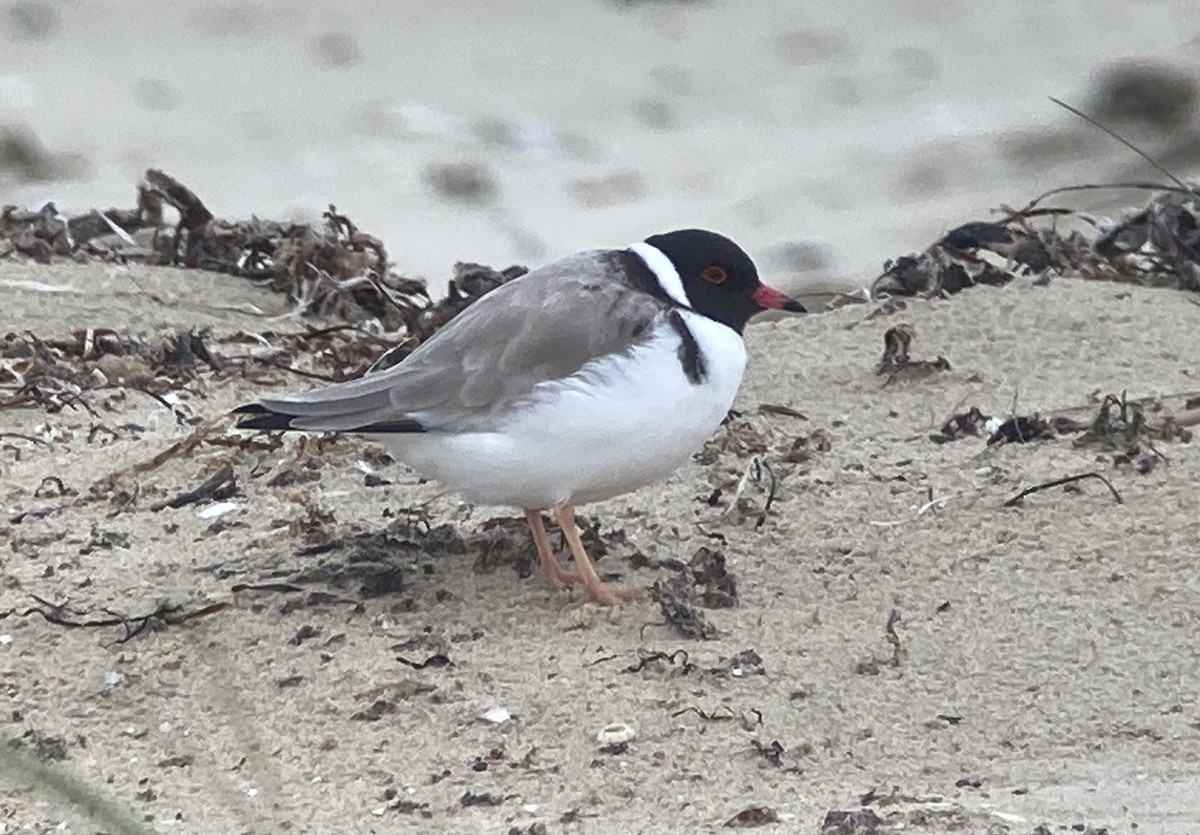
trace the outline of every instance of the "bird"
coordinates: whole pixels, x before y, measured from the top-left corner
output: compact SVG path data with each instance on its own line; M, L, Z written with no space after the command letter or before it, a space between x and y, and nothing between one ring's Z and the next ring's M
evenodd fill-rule
M575 507L625 494L670 475L710 438L725 419L739 389L747 359L742 333L751 316L772 309L805 314L804 305L762 282L752 258L729 237L703 229L680 229L650 236L624 248L586 250L536 269L491 290L449 321L396 365L354 379L279 397L266 397L237 408L240 429L355 433L374 437L409 468L454 490L466 503L521 508L531 532L542 572L553 586L580 586L586 600L613 606L640 596L638 590L601 579L586 552L575 521ZM551 548L541 514L548 509L559 524L575 569L562 565Z

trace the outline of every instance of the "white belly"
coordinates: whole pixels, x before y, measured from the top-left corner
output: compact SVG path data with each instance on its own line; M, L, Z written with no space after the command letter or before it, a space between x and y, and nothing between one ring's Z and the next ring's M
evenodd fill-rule
M661 479L683 464L714 432L731 407L740 384L746 360L743 340L732 329L697 314L681 311L702 353L708 374L699 384L692 383L683 372L679 357L680 337L670 326L660 325L656 337L628 354L611 356L588 364L569 378L538 385L528 400L494 431L453 434L435 432L389 436L383 439L398 458L418 472L455 490L471 503L545 508L563 500L579 504L613 497Z

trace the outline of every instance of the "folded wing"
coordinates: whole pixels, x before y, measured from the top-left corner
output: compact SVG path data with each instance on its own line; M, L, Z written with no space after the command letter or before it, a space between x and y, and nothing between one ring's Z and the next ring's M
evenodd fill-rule
M616 252L592 252L573 256L530 273L497 288L451 321L398 365L345 382L279 398L266 398L235 410L246 417L237 425L245 429L366 432L373 433L486 430L495 426L510 406L530 393L538 383L570 376L592 360L609 354L627 351L648 335L655 318L666 313L666 303L630 286L623 274L624 262Z

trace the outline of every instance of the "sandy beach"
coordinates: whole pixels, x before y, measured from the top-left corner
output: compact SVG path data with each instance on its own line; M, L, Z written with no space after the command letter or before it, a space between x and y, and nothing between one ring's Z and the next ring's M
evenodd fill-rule
M284 2L173 3L148 17L138 2L52 3L25 0L10 5L45 10L6 20L0 67L0 124L30 130L50 156L45 179L0 168L6 202L37 206L51 198L64 210L127 203L144 168L162 168L196 189L217 215L317 218L330 202L387 242L398 271L442 282L453 259L485 263L542 262L588 247L621 245L661 230L695 225L728 231L787 283L813 272L854 285L948 227L1062 184L1145 177L1153 172L1125 149L1052 104L1048 95L1088 105L1111 66L1138 60L1195 74L1200 33L1189 0L975 3L902 0L881 13L876 3L605 2L428 4L363 0L299 6ZM1194 113L1186 107L1183 120L1162 125L1118 122L1127 134L1186 173L1196 167ZM477 167L488 187L476 202L449 199L429 185L429 169L458 163ZM1107 212L1124 207L1123 196L1102 195L1095 204Z
M583 510L600 570L648 591L646 600L606 610L546 585L515 512L467 507L356 437L274 438L235 431L231 407L311 381L249 358L270 355L322 376L368 361L332 319L297 316L292 300L243 278L196 270L56 258L44 265L16 255L0 259L0 368L29 370L37 352L87 339L127 341L147 353L92 351L74 366L92 386L74 400L34 395L0 410L0 832L720 833L733 826L783 833L1108 833L1179 835L1200 831L1199 455L1187 432L1161 432L1136 455L1079 430L1021 444L940 436L948 420L969 411L1093 422L1109 395L1135 405L1153 428L1198 405L1200 366L1197 293L1052 274L940 298L869 303L750 325L748 372L729 425L668 481ZM686 223L719 227L746 245L772 283L817 295L868 286L886 259L922 250L947 229L1061 184L1152 176L1145 162L1046 101L1047 94L1086 101L1100 67L1135 56L1194 71L1199 31L1185 2L950 4L899 3L876 15L864 4L625 3L396 5L362 2L292 10L291 4L172 4L147 23L137 3L9 4L0 66L0 126L31 131L58 170L45 179L0 162L0 202L72 210L132 205L134 185L150 165L179 176L222 217L317 218L330 202L387 243L397 271L442 286L456 261L537 265L579 248L619 244ZM1190 177L1191 107L1172 128L1127 125L1130 135ZM662 590L698 591L723 558L737 603L691 598L697 621L664 618ZM887 331L907 325L914 360L945 360L940 370L877 373ZM1073 196L1071 204L1114 217L1145 194ZM435 175L452 162L485 175L466 190ZM155 378L165 351L176 357L180 386ZM1094 475L1013 498L1047 481Z
M977 437L936 445L928 435L969 403L991 413L1097 409L1096 392L1142 397L1196 389L1200 350L1186 337L1200 313L1181 293L1059 279L1044 287L979 288L943 302L911 302L902 319L917 331L914 354L947 357L952 370L887 386L874 369L891 316L867 321L865 306L750 328L751 366L738 406L767 445L780 486L770 515L755 528L767 487L752 482L731 513L728 489L748 464L733 441L656 487L592 508L609 549L600 566L644 588L671 571L646 567L718 548L738 582L739 606L705 611L719 636L690 641L666 625L653 602L603 611L542 585L520 526L480 539L491 512L462 516L451 499L353 441L238 446L225 410L263 390L241 378L201 378L177 404L185 425L147 397L107 396L101 414L7 410L5 428L54 445L5 440L6 551L3 609L24 611L40 599L68 604L72 619L150 613L166 601L186 612L225 602L226 609L119 643L125 628L65 629L32 615L4 619L4 684L14 710L10 738L62 740L67 767L168 831L503 831L542 822L552 831L714 831L745 806L766 805L788 815L780 831L812 831L829 809L854 808L867 792L956 803L969 831L1082 823L1117 831L1190 832L1197 808L1196 577L1191 551L1200 523L1190 509L1200 466L1191 444L1163 446L1168 462L1143 475L1066 440L989 448ZM20 826L91 828L20 773L7 773L6 814ZM108 285L113 312L126 287L163 293L162 319L182 316L168 295L180 286L216 291L222 276L124 268ZM201 505L151 510L228 463L238 484L233 510L213 521ZM1023 488L1070 473L1102 470L1125 501L1118 506L1099 482L1033 494L1017 509L1001 505ZM415 508L468 543L425 556ZM196 433L195 420L218 422L195 447L144 473L126 471ZM638 738L618 754L603 754L595 734L612 721L637 726ZM261 325L232 314L187 313L219 335ZM64 287L100 278L96 268L38 269L41 280ZM343 541L384 531L395 539L383 558ZM372 591L355 560L374 570L387 563L389 588ZM29 313L55 321L40 293L18 294ZM512 718L495 726L476 717L489 706L503 706ZM757 413L761 403L796 407L805 417ZM774 765L753 747L779 741L783 751ZM363 460L391 485L364 487ZM799 437L811 454L780 459ZM900 656L885 631L894 610ZM931 831L962 827L934 816Z

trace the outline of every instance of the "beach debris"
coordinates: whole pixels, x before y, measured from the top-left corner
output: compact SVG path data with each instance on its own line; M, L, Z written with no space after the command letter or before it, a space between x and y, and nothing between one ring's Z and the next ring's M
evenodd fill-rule
M687 675L700 669L690 661L688 652L683 649L678 649L670 653L654 650L639 648L637 652L638 658L637 662L626 667L621 671L627 673L636 673L647 671L662 674L668 671L677 670L680 675Z
M785 748L777 739L766 745L757 739L751 739L750 742L751 747L758 756L769 764L776 767L781 767L783 763L782 758Z
M759 409L758 419L751 419L732 411L720 430L693 457L694 461L709 468L708 484L712 489L706 494L697 496L697 500L713 508L721 508L719 518L740 526L751 520L756 530L762 529L779 497L784 478L806 468L814 456L831 449L831 439L824 429L818 428L806 436L787 431L784 424L761 418L780 417L794 418L804 416L788 407L765 405ZM717 541L723 541L724 536L718 531L704 533Z
M372 722L381 720L384 716L395 713L398 708L397 704L393 701L382 699L377 699L367 708L354 713L349 717L351 721L355 721Z
M471 276L457 275L448 298L436 304L429 298L424 281L398 275L390 270L386 250L379 239L364 232L331 204L323 216L323 226L255 218L240 221L218 218L192 189L162 170L150 168L138 186L134 208L94 210L65 218L51 202L35 210L6 205L0 213L0 257L24 257L47 263L55 257L178 266L212 271L262 282L293 300L302 314L332 316L389 334L389 344L408 342L407 352L482 294L527 270L515 266L501 272L475 268L474 273L485 272L486 281L470 281ZM430 174L434 181L455 194L477 200L488 197L487 181L453 167ZM11 144L18 163L28 157L23 143ZM5 134L0 132L0 169L2 163Z
M467 790L462 796L459 801L463 807L480 806L499 806L504 802L505 798L488 792L477 793Z
M725 821L723 826L727 828L754 828L782 822L786 820L777 810L769 806L755 805L743 809Z
M888 642L892 647L891 666L898 668L907 656L907 652L902 646L899 635L895 626L902 621L901 610L893 608L889 614L885 629L885 635Z
M738 652L727 658L722 658L712 667L707 668L706 672L718 677L738 679L751 676L765 675L766 671L763 659L755 649L748 648Z
M416 670L422 670L431 668L435 669L455 666L448 655L443 652L438 652L418 661L401 656L397 656L396 660L402 664Z
M232 604L224 601L211 603L197 608L187 609L182 605L169 600L162 601L150 612L134 615L120 615L105 609L107 617L91 617L89 612L69 608L66 603L57 604L36 595L29 594L37 605L22 609L16 607L0 612L0 621L10 617L26 618L36 614L48 623L69 628L100 628L118 626L124 627L124 633L116 643L125 643L144 633L148 629L155 629L179 624L227 609Z
M742 526L749 522L757 531L763 528L784 491L785 479L795 473L807 471L816 456L832 449L832 438L823 428L816 428L806 435L794 432L794 419L805 417L789 407L764 404L753 418L732 411L718 432L692 457L695 462L708 468L709 493L696 496L698 501L712 508L719 508L719 522ZM724 536L718 530L704 533L720 543Z
M986 437L990 434L986 427L992 419L983 413L976 407L972 407L966 411L953 415L937 432L930 435L930 440L935 443L942 444L969 436Z
M177 508L203 501L224 501L236 494L238 489L232 466L229 462L224 462L218 469L196 488L182 492L170 499L153 504L150 509L157 512L167 508Z
M494 517L481 522L477 533L466 536L464 547L476 554L473 571L482 574L491 573L502 567L511 567L521 579L532 576L535 566L535 553L531 546L527 524L523 517ZM623 548L627 543L627 534L621 529L603 529L598 518L593 515L575 517L581 538L593 559L598 560L615 548ZM548 535L553 543L557 555L569 552L557 522L551 517L545 524ZM602 572L605 578L611 580L619 579L613 572Z
M525 826L520 826L514 825L509 828L507 835L548 835L549 830L543 822L535 822ZM527 807L532 804L527 804L521 808L529 814L536 812L536 805L531 813Z
M1183 412L1168 415L1153 422L1146 417L1143 401L1131 401L1123 394L1119 395L1110 394L1103 397L1096 415L1090 423L1082 426L1073 423L1064 425L1063 430L1082 429L1084 433L1074 442L1079 446L1095 446L1112 450L1119 450L1128 456L1136 455L1139 450L1138 441L1148 439L1190 441L1193 437L1188 427L1200 423L1200 417L1191 399L1185 402Z
M757 708L750 708L737 713L728 705L722 704L708 712L697 706L692 705L670 713L673 718L693 713L702 720L708 722L729 721L738 720L743 730L750 732L763 725L763 712Z
M666 623L674 627L677 633L688 638L708 640L718 637L719 632L698 606L695 587L687 573L679 572L656 581L651 589L651 595L659 604L661 613Z
M739 459L768 452L771 438L753 422L739 415L722 423L722 430L715 434L692 459L703 465L709 465L717 462L723 454L731 454Z
M1002 221L973 221L951 230L921 253L889 260L871 286L872 298L895 296L947 296L977 285L1003 286L1019 276L1069 275L1089 279L1200 291L1200 194L1184 184L1131 183L1111 185L1087 184L1057 188L1036 197L1020 209L1001 207ZM1142 190L1152 193L1145 206L1119 220L1097 217L1080 210L1060 206L1042 207L1044 201L1063 194L1104 188Z
M884 351L876 370L876 375L887 375L886 385L893 383L902 377L909 379L920 378L935 372L950 370L950 363L940 355L934 360L913 360L910 356L909 349L916 335L915 329L911 324L901 323L888 329L884 334Z
M316 565L289 576L286 582L303 587L317 585L340 590L353 587L361 599L393 596L406 589L405 576L397 556L420 553L420 544L390 527L384 530L364 532L345 537L336 537L327 532L309 535L311 544L296 550L295 555L299 557L321 555ZM322 532L332 521L332 516L310 505L298 521L301 527L320 526ZM329 554L335 554L331 559L324 558Z
M695 552L687 565L695 585L701 589L701 601L710 608L731 608L737 605L738 599L736 578L728 570L724 552L705 546L700 546Z
M809 419L806 415L792 407L782 404L769 404L763 403L758 406L758 413L760 414L785 416L805 420Z
M637 738L638 730L636 725L625 722L618 721L609 723L597 731L595 735L596 741L602 745L606 746L626 744Z
M902 616L899 609L893 608L889 613L885 627L884 636L891 649L890 657L881 658L873 653L868 657L857 662L853 668L856 673L862 675L879 675L885 667L899 668L907 656L907 652L902 645L896 626L902 622Z
M1055 487L1074 484L1085 479L1096 479L1102 482L1109 490L1117 504L1123 504L1123 499L1112 483L1099 472L1087 472L1068 476L1037 484L1027 488L1003 503L1003 507L1012 507L1021 504L1024 498L1030 494Z
M885 823L872 809L863 808L855 810L832 810L827 812L820 828L821 835L875 835Z
M1091 446L1117 452L1114 464L1133 464L1138 470L1148 466L1143 459L1149 456L1160 460L1162 456L1151 446L1154 440L1190 442L1193 436L1192 427L1200 424L1200 400L1185 399L1181 409L1170 411L1163 404L1170 397L1160 396L1137 401L1129 400L1126 396L1109 394L1099 399L1099 407L1091 421L1081 422L1067 415L1078 409L1062 409L1046 418L1037 414L1000 417L987 416L977 406L954 415L928 437L935 443L941 444L971 436L985 438L988 446L1028 442L1072 435L1076 446ZM1155 412L1154 419L1146 418L1146 405Z
M755 516L754 529L761 529L777 496L778 480L773 470L762 456L753 456L745 467L733 488L733 493L722 515L727 517L732 515L736 516L739 524L748 517ZM750 484L760 486L767 481L766 497L760 509L754 503L743 495ZM714 504L721 491L719 487L710 498L710 504ZM797 443L802 439L796 438Z
M512 718L509 709L504 705L497 703L490 703L481 708L477 715L477 719L484 722L495 725L502 724L508 721Z
M1015 278L1013 274L976 256L978 249L1008 248L1012 241L1012 234L1000 224L978 222L967 224L948 233L920 254L903 256L885 262L882 274L871 283L871 297L919 295L929 297L950 295L979 284L1001 286Z
M687 564L676 560L657 562L658 567L667 569L667 575L658 579L652 587L652 596L659 604L664 619L682 635L689 638L712 639L719 633L709 621L700 607L717 608L730 608L737 605L738 599L736 578L728 569L724 553L708 546L700 546ZM646 662L644 658L635 671L642 669Z
M1028 416L1014 416L1002 419L992 418L987 421L984 427L988 432L986 444L990 446L1007 443L1024 443L1042 438L1052 436L1051 424L1036 415Z
M4 745L10 748L19 749L27 747L31 749L30 753L42 762L61 761L66 760L69 756L67 740L63 737L46 734L31 728L18 737L5 741Z
M409 324L396 320L398 330L384 335L347 324L289 332L234 333L217 339L207 329L179 332L168 328L152 334L120 334L106 327L81 328L64 337L44 338L32 332L0 333L0 408L41 408L50 413L80 408L98 419L113 398L122 399L127 391L138 391L168 409L180 426L193 425L198 420L168 393L193 388L204 380L238 374L266 382L284 373L333 382L398 363L418 345L485 293L525 271L518 266L500 273L479 265L459 264L444 299L415 303L405 315Z
M731 721L736 718L736 715L730 706L722 704L710 712L702 709L696 706L691 706L672 712L670 715L674 718L690 713L693 713L701 719L705 721Z

